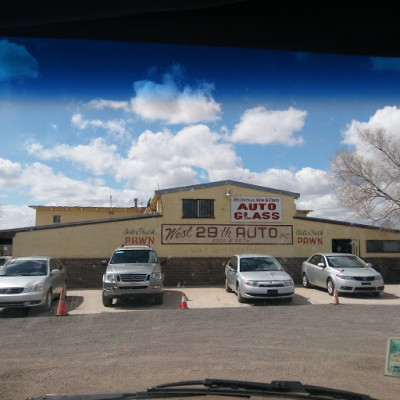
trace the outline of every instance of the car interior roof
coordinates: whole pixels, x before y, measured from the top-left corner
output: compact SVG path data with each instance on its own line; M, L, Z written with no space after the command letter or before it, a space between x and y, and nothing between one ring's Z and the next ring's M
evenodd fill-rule
M172 0L168 1L158 0L139 1L135 0L73 0L66 2L43 0L31 1L14 0L2 5L0 16L0 36L11 36L130 41L145 42L258 48L297 51L305 51L392 57L400 55L400 26L394 5L360 2L316 2L309 5L299 2L289 4L281 2L266 2L262 0Z

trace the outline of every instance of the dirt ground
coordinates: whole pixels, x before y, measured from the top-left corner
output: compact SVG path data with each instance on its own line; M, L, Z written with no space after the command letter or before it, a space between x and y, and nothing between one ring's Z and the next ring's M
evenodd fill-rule
M378 305L287 305L259 303L238 308L158 309L152 305L131 305L128 312L85 314L56 317L52 315L31 315L27 317L20 313L0 313L0 331L2 346L0 357L0 399L14 400L51 393L75 393L129 391L145 390L149 386L175 381L210 378L235 379L268 382L275 380L296 380L304 383L363 393L382 400L398 400L400 391L400 379L384 375L387 338L400 336L400 321L398 317L398 306Z

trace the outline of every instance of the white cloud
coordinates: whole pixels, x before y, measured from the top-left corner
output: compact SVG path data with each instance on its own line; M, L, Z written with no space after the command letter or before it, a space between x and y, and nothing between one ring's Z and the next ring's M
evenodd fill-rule
M129 136L129 135L126 129L126 120L122 119L116 119L112 120L104 121L97 119L89 120L85 119L83 115L79 113L73 115L71 119L72 125L80 130L84 130L90 128L98 128L106 130L109 134L118 138L125 138Z
M98 110L102 110L108 108L115 110L129 111L130 110L130 106L129 102L125 101L110 100L100 99L93 99L95 100L92 100L88 103L88 107Z
M116 179L130 183L139 189L157 189L161 184L162 188L194 183L198 178L198 173L203 174L215 169L222 169L233 170L240 161L230 145L222 141L222 137L204 125L195 125L181 130L175 135L168 131L154 133L148 130L141 134L137 141L132 145L127 158L119 163Z
M131 101L132 110L144 119L150 121L160 120L170 124L195 124L201 122L209 122L218 120L221 111L221 107L212 97L211 93L214 87L210 84L203 84L196 88L192 88L188 86L180 89L175 80L175 76L171 74L164 74L162 83L147 80L135 82L134 87L136 95Z
M2 216L0 219L0 230L5 229L10 229L18 227L26 227L35 225L35 211L27 206L25 205L21 206L11 205L2 205Z
M345 131L342 134L343 138L342 143L348 145L355 146L355 149L362 154L367 154L365 146L359 139L358 132L364 130L368 130L384 129L389 134L394 136L398 140L400 140L400 110L395 106L387 106L379 110L370 118L368 122L362 122L354 120L347 126Z
M78 205L89 206L109 206L110 188L103 186L95 186L90 182L75 180L68 177L62 173L56 173L50 167L40 163L34 163L28 167L22 172L21 179L25 186L29 188L29 193L34 200L40 204L49 205L67 205L74 206ZM123 206L132 205L132 199L138 197L138 192L134 190L116 190L112 189L113 206Z
M235 127L230 138L234 142L266 145L276 143L283 144L287 146L302 145L304 140L301 136L295 137L294 132L301 130L304 125L307 112L290 107L289 109L275 111L271 110L267 110L263 107L259 106L252 109L247 110L243 115L239 123Z
M59 159L60 158L74 162L84 166L89 171L96 175L100 175L108 173L113 170L120 157L117 153L117 145L107 145L103 138L96 138L87 145L72 146L64 144L55 146L52 148L44 149L42 145L38 143L28 143L26 147L29 154L34 155L40 159L45 160Z
M20 175L21 169L21 164L6 159L0 158L0 187L7 188L15 187L18 183Z

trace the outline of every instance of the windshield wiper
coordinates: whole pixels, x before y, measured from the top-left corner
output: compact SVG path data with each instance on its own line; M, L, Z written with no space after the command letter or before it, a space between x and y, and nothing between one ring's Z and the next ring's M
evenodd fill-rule
M234 380L206 379L202 380L183 381L159 385L148 388L145 392L124 393L74 394L76 395L62 394L58 395L54 394L28 398L27 400L111 400L145 399L185 397L205 396L209 395L216 396L244 397L249 398L253 396L260 397L295 399L324 400L377 400L367 395L317 386L305 385L296 381L273 381L270 383L262 383Z

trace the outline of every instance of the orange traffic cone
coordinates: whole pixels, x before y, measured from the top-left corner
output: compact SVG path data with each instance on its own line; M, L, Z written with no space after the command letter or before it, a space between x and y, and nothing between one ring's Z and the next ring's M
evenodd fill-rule
M182 299L179 307L182 309L186 309L188 308L187 305L187 300L188 300L185 294L186 293L182 293Z
M66 302L64 288L62 288L60 296L59 303L57 311L56 316L64 316L68 315L66 306Z
M337 290L338 289L334 288L334 291L332 304L336 305L340 303L339 302Z

